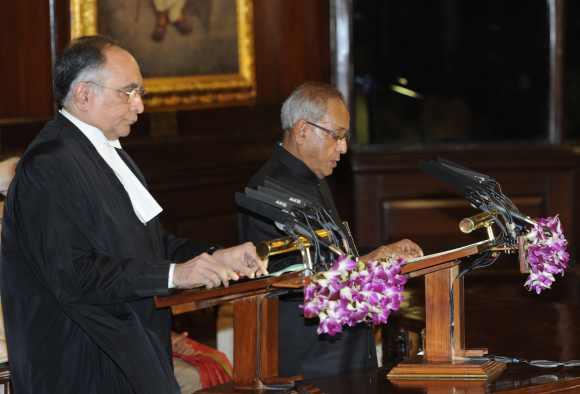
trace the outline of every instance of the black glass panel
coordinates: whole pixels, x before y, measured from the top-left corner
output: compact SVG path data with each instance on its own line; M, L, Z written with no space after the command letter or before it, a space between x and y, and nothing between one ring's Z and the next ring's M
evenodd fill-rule
M354 119L357 142L376 144L414 144L521 141L545 141L547 134L548 104L549 58L548 16L546 2L542 0L490 0L481 2L454 0L437 1L427 0L354 0L353 43L355 76Z

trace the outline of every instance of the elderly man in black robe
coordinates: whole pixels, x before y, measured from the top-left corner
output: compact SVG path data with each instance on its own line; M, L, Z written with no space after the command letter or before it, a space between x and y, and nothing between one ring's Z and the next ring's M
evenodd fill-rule
M55 67L55 97L60 109L54 120L48 122L22 156L8 194L4 219L1 286L10 363L15 393L88 394L106 393L175 394L180 392L172 371L170 335L170 311L155 309L153 296L168 294L170 288L213 287L244 276L260 275L266 270L251 243L223 249L176 238L163 230L158 219L162 209L147 189L142 173L121 147L118 138L129 135L131 126L143 110L143 80L137 61L115 42L105 37L95 36L77 39L64 52Z
M341 222L325 177L331 175L342 155L346 153L349 136L349 113L340 92L330 85L312 82L303 84L294 91L283 104L281 112L281 121L284 132L282 142L274 147L273 155L250 180L248 186L254 188L264 184L265 178L271 178L291 189L307 195L310 200L327 209L337 224ZM284 376L302 375L307 378L333 375L354 370L370 368L377 365L375 345L371 327L363 325L345 329L340 336L316 335L317 321L304 319L299 306L303 301L303 294L293 294L280 298L279 341L279 375ZM241 209L240 222L240 239L255 242L286 236L270 220ZM410 258L422 255L421 248L409 240L402 240L395 243L383 246L360 258L368 260L395 255ZM270 258L270 271L276 271L302 260L298 255Z

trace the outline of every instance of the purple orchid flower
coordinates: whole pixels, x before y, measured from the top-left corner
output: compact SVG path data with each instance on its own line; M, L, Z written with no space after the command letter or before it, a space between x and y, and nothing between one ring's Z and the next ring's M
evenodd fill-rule
M329 271L315 275L310 283L305 289L305 298L304 303L301 307L306 318L319 317L318 333L333 336L341 332L343 326L353 326L360 323L385 324L391 312L399 309L403 298L402 294L406 281L406 277L400 273L404 260L400 258L383 261L373 261L365 263L347 257L343 257L336 261Z
M550 288L555 281L554 275L559 274L563 276L570 259L570 255L567 249L567 241L563 233L561 224L558 215L551 217L538 219L536 223L529 232L526 237L527 241L526 259L530 268L530 274L524 285L530 291L535 291L538 295L544 290Z

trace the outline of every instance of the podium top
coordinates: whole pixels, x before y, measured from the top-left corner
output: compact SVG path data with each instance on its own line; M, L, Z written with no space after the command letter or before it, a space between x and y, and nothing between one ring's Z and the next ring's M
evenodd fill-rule
M206 308L212 306L228 302L241 298L267 293L280 289L275 284L297 278L302 277L302 272L294 272L278 276L269 276L262 278L250 279L240 282L231 282L229 287L220 287L211 289L201 288L182 290L178 290L171 294L164 296L155 296L155 304L157 308L170 307L174 308L174 313L181 313L187 311L175 307L179 305L189 304L185 308L189 311Z
M229 287L220 287L212 289L199 288L186 290L178 290L168 296L155 296L155 304L157 308L172 307L174 313L180 313L209 307L233 301L237 299L263 294L282 289L298 288L303 286L303 272L293 272L277 276L270 276L262 278L246 280L241 282L232 282ZM400 273L413 277L425 275L448 267L457 264L459 259L480 253L488 249L491 244L489 239L454 249L424 256L407 261Z
M418 258L407 260L406 264L401 269L401 273L406 274L410 277L422 276L448 267L448 263L454 262L462 258L474 255L490 249L491 243L489 240L484 240L478 242L453 249L433 254L423 256Z

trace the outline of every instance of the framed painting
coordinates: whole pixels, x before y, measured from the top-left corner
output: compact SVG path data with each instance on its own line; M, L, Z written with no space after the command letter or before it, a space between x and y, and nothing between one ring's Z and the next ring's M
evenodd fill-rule
M256 90L254 60L253 17L252 0L70 0L71 39L86 35L103 34L116 39L134 55L140 64L148 94L144 101L148 110L160 111L184 108L198 108L250 104L255 100Z

